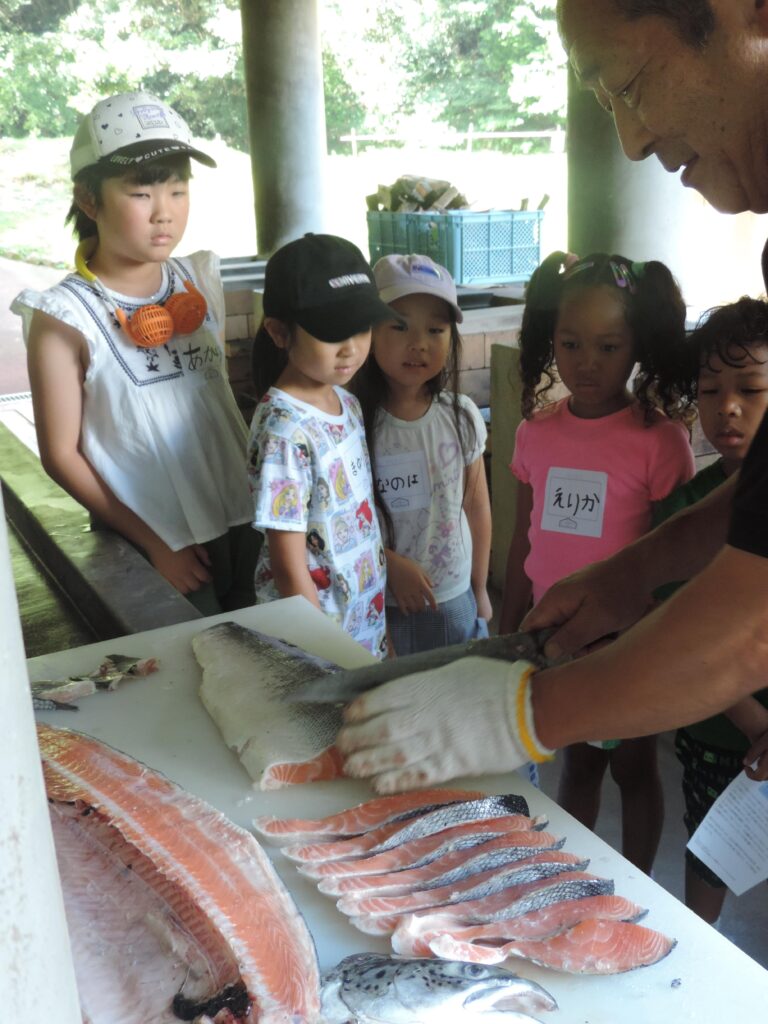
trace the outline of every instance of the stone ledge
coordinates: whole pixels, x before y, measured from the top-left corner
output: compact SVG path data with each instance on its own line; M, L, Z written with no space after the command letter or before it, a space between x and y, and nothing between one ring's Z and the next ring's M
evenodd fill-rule
M125 540L110 530L91 531L87 512L46 475L37 457L0 423L0 478L7 517L25 545L44 567L62 592L99 639L108 639L202 617L192 605L153 569L151 565Z

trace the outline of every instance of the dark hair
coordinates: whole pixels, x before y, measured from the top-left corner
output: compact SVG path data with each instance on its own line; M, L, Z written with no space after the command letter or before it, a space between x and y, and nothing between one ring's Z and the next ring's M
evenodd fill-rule
M260 401L266 393L276 382L288 363L287 350L278 347L265 327L263 317L254 339L251 356L251 373L255 391L256 400ZM293 338L294 325L288 324L290 334Z
M374 481L374 500L384 519L387 546L393 547L395 543L394 528L391 517L376 487L376 468L375 422L388 390L386 379L371 350L366 361L350 383L350 389L360 402ZM451 406L461 449L472 447L477 439L474 424L466 409L462 407L459 400L460 386L459 372L461 363L462 341L456 321L451 318L451 342L447 360L440 372L425 383L430 397Z
M96 206L100 207L102 200L102 185L104 181L116 178L122 178L137 185L150 185L164 182L175 176L184 181L188 181L192 176L190 159L188 155L178 154L159 157L128 170L123 166L114 165L106 162L92 165L82 169L73 179L74 197L64 224L73 223L73 235L80 241L98 235L97 224L79 206L76 197L78 191L85 190L92 196Z
M716 24L715 15L709 0L614 0L615 7L631 21L648 16L655 16L665 18L673 22L681 39L693 48L704 49Z
M689 335L686 346L689 352L687 385L686 392L693 401L698 395L698 372L703 367L711 368L711 358L716 355L727 366L739 368L749 363L762 364L767 360L758 360L752 350L755 345L768 346L768 302L744 296L734 303L710 309L703 314L694 330Z
M545 404L547 394L556 382L553 340L560 306L565 296L574 292L606 285L612 287L623 303L627 325L632 332L638 369L633 380L633 390L649 421L652 408L660 408L670 417L686 419L690 403L684 395L682 385L685 375L683 360L686 307L678 285L669 269L662 262L635 263L618 254L593 253L567 265L566 253L556 251L546 258L532 276L526 290L526 300L520 336L520 370L523 383L522 410L525 418L530 418L537 406Z

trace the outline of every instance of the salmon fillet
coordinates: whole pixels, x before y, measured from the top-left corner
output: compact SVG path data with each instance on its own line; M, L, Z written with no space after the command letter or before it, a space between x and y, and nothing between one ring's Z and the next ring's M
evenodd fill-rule
M553 937L537 940L515 940L496 947L491 947L469 942L460 942L447 933L438 937L429 944L435 954L444 959L486 964L497 963L510 957L524 958L542 966L569 973L582 974L615 974L654 964L669 954L677 942L656 931L636 924L612 920L586 919Z
M240 981L249 1007L235 1019L254 1024L291 1024L314 1021L319 1011L319 973L314 944L301 915L257 841L210 806L132 758L85 735L38 724L38 734L48 799L84 821L87 854L101 844L97 860L109 870L113 857L139 876L143 887L159 894L158 912L143 915L140 924L160 934L165 954L177 958L189 946L193 959L189 973L207 970L213 985ZM92 894L88 873L73 867L74 856L70 843L56 847L62 862L62 875L83 880L81 893L68 886L68 921L74 905L78 914L87 913ZM106 902L114 901L117 920L127 921L132 908L123 891L109 891L92 907L96 929ZM147 1017L121 1016L108 1012L91 1016L92 1024L145 1024ZM163 905L171 911L164 919Z
M602 919L636 921L647 911L627 898L615 895L596 895L573 898L564 897L547 906L511 917L476 925L463 925L450 915L439 911L419 918L412 914L403 918L392 936L392 949L400 955L420 957L435 955L430 942L444 934L458 942L484 945L491 949L511 940L548 938L586 919Z
M454 826L432 835L419 838L380 853L350 857L346 859L302 862L296 866L300 873L314 879L352 877L419 867L457 850L468 850L492 840L515 832L539 830L547 825L547 819L543 816L534 819L521 815L510 815L481 822L475 822Z
M435 788L369 800L354 807L321 819L279 818L268 816L258 818L253 821L254 828L262 835L277 842L306 842L319 839L360 835L378 827L425 813L440 805L482 798L485 794L481 791L473 791Z

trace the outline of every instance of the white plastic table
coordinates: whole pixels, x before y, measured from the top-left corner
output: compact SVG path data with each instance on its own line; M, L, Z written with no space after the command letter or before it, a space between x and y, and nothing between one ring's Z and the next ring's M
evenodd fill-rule
M212 624L230 619L282 638L349 668L371 663L372 657L301 597L31 659L28 664L32 680L92 671L107 653L159 658L161 670L145 678L123 682L115 693L99 693L80 701L78 713L50 712L37 715L48 723L86 732L134 756L211 803L239 825L248 829L253 818L260 815L320 817L373 797L366 784L346 779L263 792L256 790L234 754L228 750L197 696L202 673L191 650L191 636ZM745 1022L763 1017L768 1000L768 972L728 941L517 773L457 781L458 785L491 793L518 792L527 798L532 814L546 814L550 820L548 830L568 838L564 849L591 857L589 872L615 879L616 891L650 910L643 923L679 940L673 952L657 965L612 977L572 976L540 968L521 960L508 962L511 969L544 985L557 999L560 1010L543 1016L554 1024L627 1024ZM389 951L388 941L363 935L274 847L267 846L279 873L303 914L316 941L321 970L328 968L350 953L366 950Z

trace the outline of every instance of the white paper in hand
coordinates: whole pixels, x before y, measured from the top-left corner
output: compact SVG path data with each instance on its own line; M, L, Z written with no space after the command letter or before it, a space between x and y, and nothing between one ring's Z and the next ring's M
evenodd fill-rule
M768 877L768 782L750 781L742 771L718 798L688 843L687 848L717 874L735 895L741 895Z

